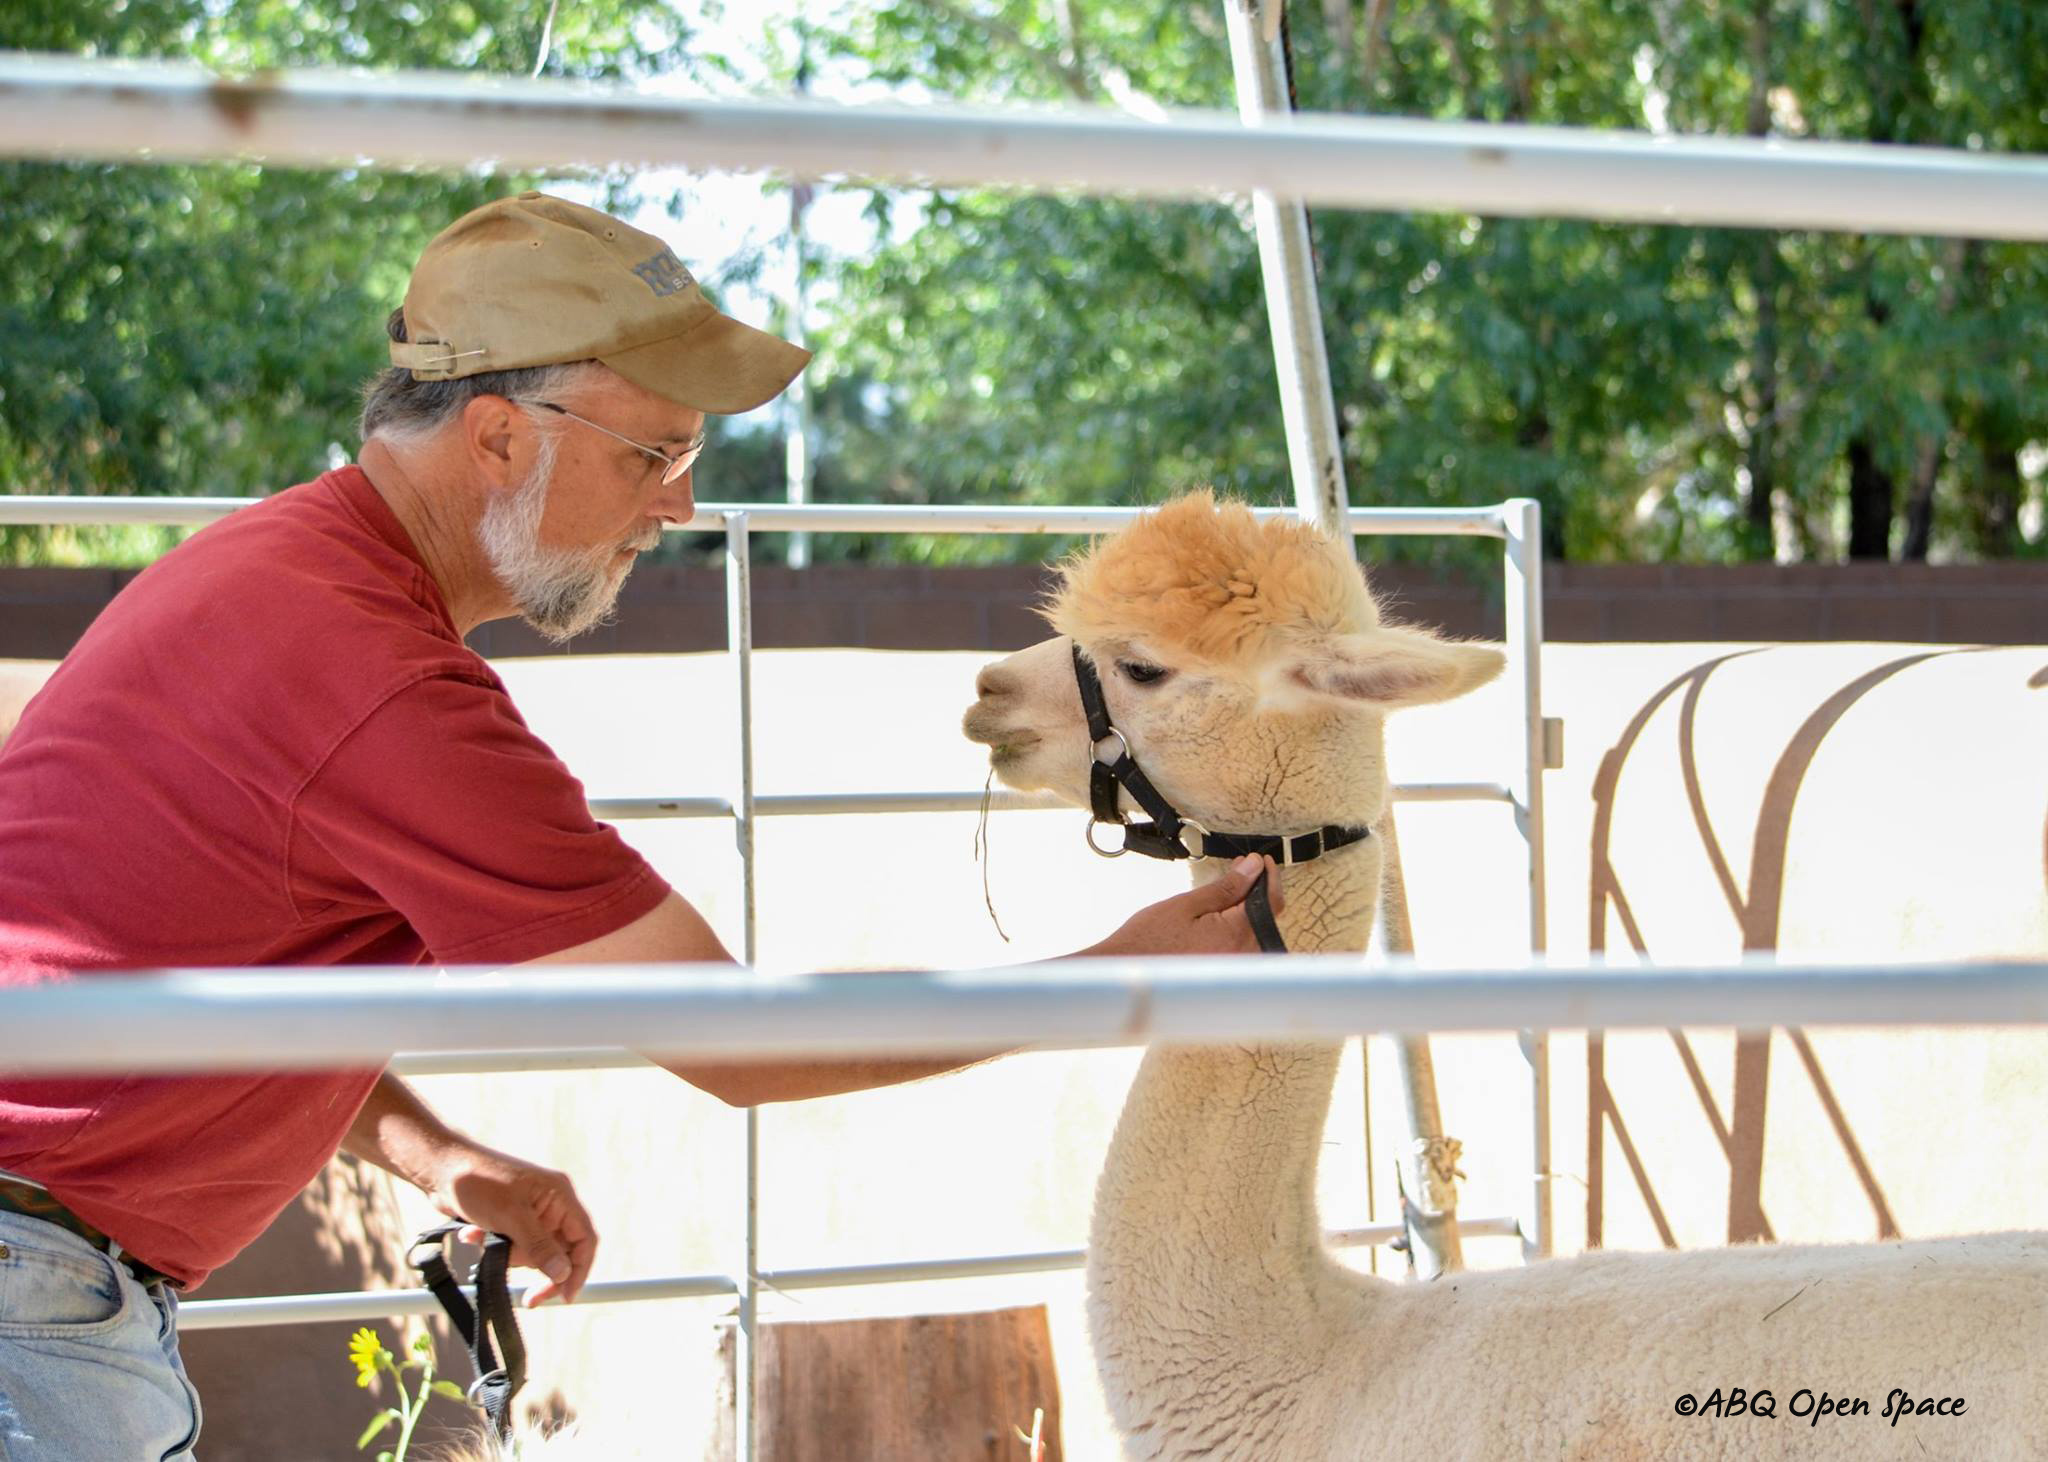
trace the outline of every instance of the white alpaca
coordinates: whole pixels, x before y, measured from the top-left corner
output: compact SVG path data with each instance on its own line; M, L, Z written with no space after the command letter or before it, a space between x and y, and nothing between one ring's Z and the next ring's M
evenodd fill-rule
M2014 1234L1889 1244L1601 1254L1408 1286L1355 1273L1325 1253L1314 1199L1317 1159L1339 1054L1335 1044L1151 1050L1134 1082L1099 1182L1089 1253L1090 1317L1101 1379L1128 1458L1250 1462L1333 1462L1337 1459L2048 1458L2048 1234ZM1089 746L1070 656L1076 642L1098 669L1114 722L1167 800L1210 830L1291 834L1326 824L1377 826L1388 807L1382 723L1392 709L1460 695L1498 672L1498 651L1383 624L1354 562L1300 523L1268 522L1201 494L1175 502L1070 563L1047 615L1061 636L985 669L965 725L1006 783L1088 804ZM1364 949L1382 881L1378 838L1281 871L1286 941L1297 951ZM1728 1415L1736 1389L1772 1392L1776 1416ZM1824 1398L1868 1413L1818 1416ZM1688 1396L1710 1414L1679 1415ZM1899 1392L1912 1409L1893 1425Z
M481 1423L469 1435L428 1443L420 1452L422 1462L641 1462L645 1459L669 1459L681 1455L674 1437L665 1437L658 1419L638 1418L608 1432L590 1430L580 1423L554 1426L534 1419L515 1425L510 1442L500 1442L493 1432Z
M544 1457L549 1462L612 1462L626 1454L588 1444L572 1432L548 1433L529 1424L518 1427L509 1445L500 1444L486 1429L465 1440L431 1448L425 1454L426 1462L536 1462Z

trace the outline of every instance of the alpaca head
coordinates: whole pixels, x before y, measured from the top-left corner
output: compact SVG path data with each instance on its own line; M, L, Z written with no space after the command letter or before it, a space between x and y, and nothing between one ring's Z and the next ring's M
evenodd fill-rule
M1288 831L1326 823L1376 825L1387 800L1381 733L1385 714L1403 706L1453 698L1494 677L1504 660L1494 647L1449 641L1419 629L1384 624L1355 558L1293 518L1258 521L1245 506L1203 492L1182 496L1068 561L1044 613L1059 635L986 668L977 679L978 699L964 719L966 736L989 746L996 775L1018 790L1047 790L1086 808L1091 751L1071 659L1075 644L1095 664L1112 718L1155 785L1185 814L1216 830Z

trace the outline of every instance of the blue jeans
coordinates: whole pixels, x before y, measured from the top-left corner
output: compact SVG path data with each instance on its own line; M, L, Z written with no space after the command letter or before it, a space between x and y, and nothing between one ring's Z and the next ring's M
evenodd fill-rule
M191 1462L200 1424L200 1406L177 1352L175 1292L161 1284L144 1286L122 1265L62 1227L0 1210L0 1462Z

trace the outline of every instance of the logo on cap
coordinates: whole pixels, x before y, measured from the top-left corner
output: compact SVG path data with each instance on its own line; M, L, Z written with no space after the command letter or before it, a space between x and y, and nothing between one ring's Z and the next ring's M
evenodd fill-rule
M642 279L656 296L663 297L676 294L694 283L692 276L670 249L664 248L660 253L632 266L633 272Z

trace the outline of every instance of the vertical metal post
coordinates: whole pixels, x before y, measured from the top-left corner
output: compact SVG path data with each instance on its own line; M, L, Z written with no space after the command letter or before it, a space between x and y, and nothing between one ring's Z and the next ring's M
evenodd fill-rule
M1366 1222L1368 1226L1378 1223L1374 1177L1376 1166L1372 1116L1371 1053L1371 1036L1360 1037L1359 1045L1361 1072L1361 1125L1363 1141L1364 1190ZM1372 1245L1367 1248L1368 1271L1374 1275L1378 1274L1379 1245Z
M805 377L801 371L785 389L785 497L792 506L809 502L814 478L812 443L812 414ZM793 256L794 283L790 327L784 333L793 345L806 346L810 262L804 216L815 194L810 180L796 177L790 185L790 227ZM799 52L792 90L799 98L808 97L812 72L811 27L800 17L796 23ZM786 561L793 570L808 567L812 539L807 531L789 534Z
M733 797L736 847L741 863L742 961L750 966L756 962L755 820L751 690L752 676L752 614L749 531L750 517L744 511L727 514L726 579L729 652L735 669L737 721L737 782Z
M1512 499L1501 507L1506 539L1504 558L1504 600L1509 683L1522 699L1521 752L1512 776L1516 823L1526 845L1529 953L1533 964L1547 948L1547 921L1543 797L1543 771L1552 763L1549 726L1541 710L1541 654L1543 634L1541 507L1534 499ZM1549 1042L1548 1031L1522 1031L1519 1040L1530 1071L1532 1188L1523 1245L1525 1259L1547 1258L1553 1253Z
M1401 1164L1403 1175L1401 1218L1415 1275L1426 1280L1463 1269L1461 1236L1457 1224L1456 1174L1462 1144L1444 1134L1430 1047L1426 1037L1401 1035L1393 1038L1410 1139ZM1383 882L1376 920L1383 949L1391 956L1412 955L1414 945L1395 820L1391 808L1379 831L1384 845Z
M1261 190L1252 200L1295 497L1301 512L1333 532L1349 508L1305 208L1298 199L1283 199ZM1224 0L1240 118L1248 126L1259 126L1268 114L1284 114L1290 110L1278 30L1279 0Z
M799 507L810 500L814 476L812 445L812 411L804 374L799 372L784 391L785 433L785 495L788 503ZM811 198L811 186L800 179L792 184L791 227L794 256L794 283L791 316L783 334L793 345L806 346L810 265L803 213ZM791 568L806 568L810 560L811 536L806 530L788 534L787 561Z
M1349 502L1304 203L1259 190L1252 201L1297 509L1339 542L1350 543ZM1427 1278L1463 1267L1455 1218L1455 1141L1443 1135L1427 1039L1403 1036L1394 1042L1410 1119L1409 1236L1418 1273ZM1240 119L1249 127L1290 110L1279 24L1283 0L1224 0ZM1399 855L1391 812L1385 822L1385 882L1380 903L1381 936L1390 954L1413 952Z
M728 646L736 677L737 733L737 784L732 795L736 845L741 865L742 962L751 967L757 960L754 778L752 728L752 608L748 514L739 511L727 517L725 566ZM757 1374L758 1216L760 1183L758 1110L749 1106L744 1115L744 1212L738 1271L734 1277L738 1296L734 1359L734 1435L736 1462L754 1462L757 1455L756 1383Z

